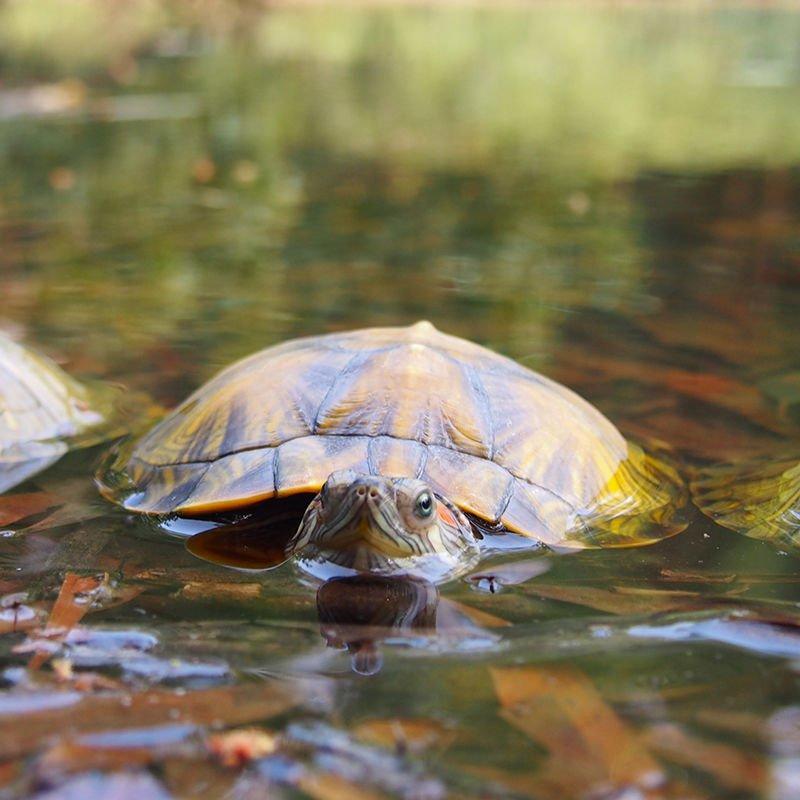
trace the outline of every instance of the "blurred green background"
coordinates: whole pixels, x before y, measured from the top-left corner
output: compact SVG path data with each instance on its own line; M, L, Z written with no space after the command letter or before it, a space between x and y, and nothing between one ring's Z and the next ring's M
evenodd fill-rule
M765 292L769 312L752 320L743 340L772 336L773 345L751 361L778 370L797 343L786 330L795 307L752 278L755 260L742 255L769 234L769 252L781 277L797 269L798 171L800 160L800 15L781 9L540 6L525 8L266 8L256 3L69 2L0 3L0 283L3 323L55 348L76 370L138 382L170 402L228 360L291 334L428 317L439 326L487 342L552 373L564 360L559 345L572 310L585 308L653 320L669 312L671 328L691 328L706 311L719 328L720 308L708 310L704 293Z

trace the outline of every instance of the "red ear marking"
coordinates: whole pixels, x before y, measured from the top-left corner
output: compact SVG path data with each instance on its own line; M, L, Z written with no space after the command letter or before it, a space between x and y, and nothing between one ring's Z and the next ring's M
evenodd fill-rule
M452 511L447 506L440 502L439 501L437 510L438 516L444 523L452 527L458 527L458 522Z

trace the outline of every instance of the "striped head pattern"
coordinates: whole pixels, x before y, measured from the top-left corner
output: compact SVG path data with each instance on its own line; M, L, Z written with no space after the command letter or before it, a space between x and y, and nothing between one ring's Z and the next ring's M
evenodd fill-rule
M317 577L325 579L339 575L358 573L386 575L405 575L439 581L455 577L473 566L479 555L478 544L472 525L457 507L431 489L424 481L410 478L395 478L362 474L351 470L333 473L310 504L290 545L296 555L299 566Z

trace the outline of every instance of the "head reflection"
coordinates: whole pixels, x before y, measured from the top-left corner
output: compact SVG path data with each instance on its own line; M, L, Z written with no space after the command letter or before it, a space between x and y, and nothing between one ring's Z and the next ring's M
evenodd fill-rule
M317 609L321 633L328 646L346 651L350 654L352 670L358 674L369 676L379 672L383 664L380 643L390 638L414 636L414 634L429 635L436 627L436 618L439 596L436 587L430 583L422 580L363 575L329 579L320 586L317 593Z

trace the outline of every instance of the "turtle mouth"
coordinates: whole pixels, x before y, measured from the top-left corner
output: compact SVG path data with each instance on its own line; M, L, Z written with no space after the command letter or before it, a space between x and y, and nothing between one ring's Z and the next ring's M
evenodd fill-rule
M419 537L413 537L397 524L396 515L390 503L378 496L365 495L363 497L356 495L356 500L349 509L344 507L329 521L314 532L309 542L321 549L338 553L342 555L352 554L354 558L362 551L371 552L386 559L406 558L426 554Z

